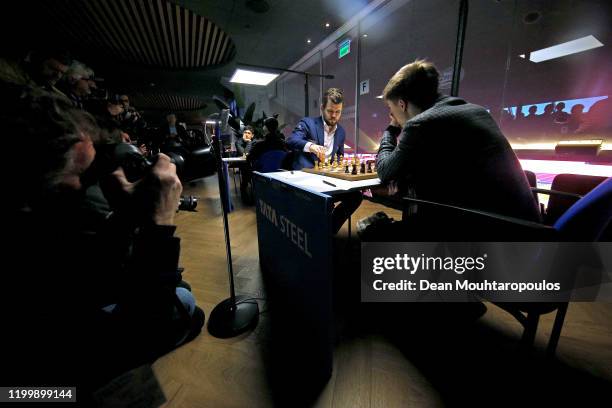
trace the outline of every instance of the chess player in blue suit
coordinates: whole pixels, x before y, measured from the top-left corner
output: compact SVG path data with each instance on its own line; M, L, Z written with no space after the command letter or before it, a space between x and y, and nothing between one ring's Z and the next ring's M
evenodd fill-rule
M323 162L326 157L328 160L337 155L343 156L344 152L345 131L342 126L338 123L342 113L343 102L341 90L334 88L328 89L323 97L323 105L321 106L322 116L313 117L305 117L300 121L287 141L288 146L296 152L293 166L294 170L299 170L305 167L310 168L314 167L314 163L316 158Z
M287 145L294 153L293 169L314 168L315 159L321 161L335 159L337 155L344 156L345 131L339 123L342 114L343 104L343 92L337 88L329 88L324 92L321 108L321 116L315 117L304 117L298 124L287 141ZM344 223L359 206L362 200L360 191L334 195L340 203L334 208L332 224L334 233L338 231Z

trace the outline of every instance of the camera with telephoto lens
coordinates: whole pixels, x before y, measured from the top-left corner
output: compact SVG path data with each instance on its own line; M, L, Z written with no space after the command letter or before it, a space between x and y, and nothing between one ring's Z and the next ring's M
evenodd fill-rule
M125 143L121 143L116 146L113 153L115 162L118 166L121 166L128 181L132 183L143 178L155 164L159 156L155 155L150 158L145 157L135 145ZM179 210L194 211L197 206L198 198L194 196L180 196ZM171 152L165 153L175 165L177 170L177 175L180 175L184 167L184 159L181 155Z

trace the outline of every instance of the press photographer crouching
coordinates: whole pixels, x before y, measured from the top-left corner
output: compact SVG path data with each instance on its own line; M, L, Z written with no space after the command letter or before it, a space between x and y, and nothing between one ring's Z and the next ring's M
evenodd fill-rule
M96 155L94 143L99 141L100 130L91 114L73 109L67 100L40 90L23 90L2 85L2 123L6 135L6 190L10 195L9 203L8 257L3 276L4 293L0 297L3 328L2 366L0 384L27 386L77 386L78 401L86 405L93 391L123 372L146 363L191 340L199 334L204 323L204 314L182 282L178 265L180 239L174 236L174 219L182 187L170 158L162 154L141 180L129 182L120 168L113 172L116 199L98 207L92 205L88 191L96 186L91 175L84 177ZM107 192L97 187L98 199L105 200Z

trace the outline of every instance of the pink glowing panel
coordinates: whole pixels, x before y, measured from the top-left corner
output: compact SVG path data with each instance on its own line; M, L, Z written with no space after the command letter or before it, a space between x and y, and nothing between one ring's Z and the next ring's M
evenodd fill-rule
M583 162L561 161L531 160L519 160L524 170L529 170L535 173L559 174L564 173L610 177L612 177L612 165L596 165Z

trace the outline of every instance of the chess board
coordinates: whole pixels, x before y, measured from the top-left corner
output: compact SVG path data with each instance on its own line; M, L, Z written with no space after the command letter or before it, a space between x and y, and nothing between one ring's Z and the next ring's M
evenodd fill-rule
M345 173L344 168L340 168L334 169L328 166L327 168L315 170L314 168L303 168L302 171L309 173L322 175L335 178L351 181L356 181L369 179L373 179L378 177L376 171L374 171L371 173L366 173L353 175L349 173Z

